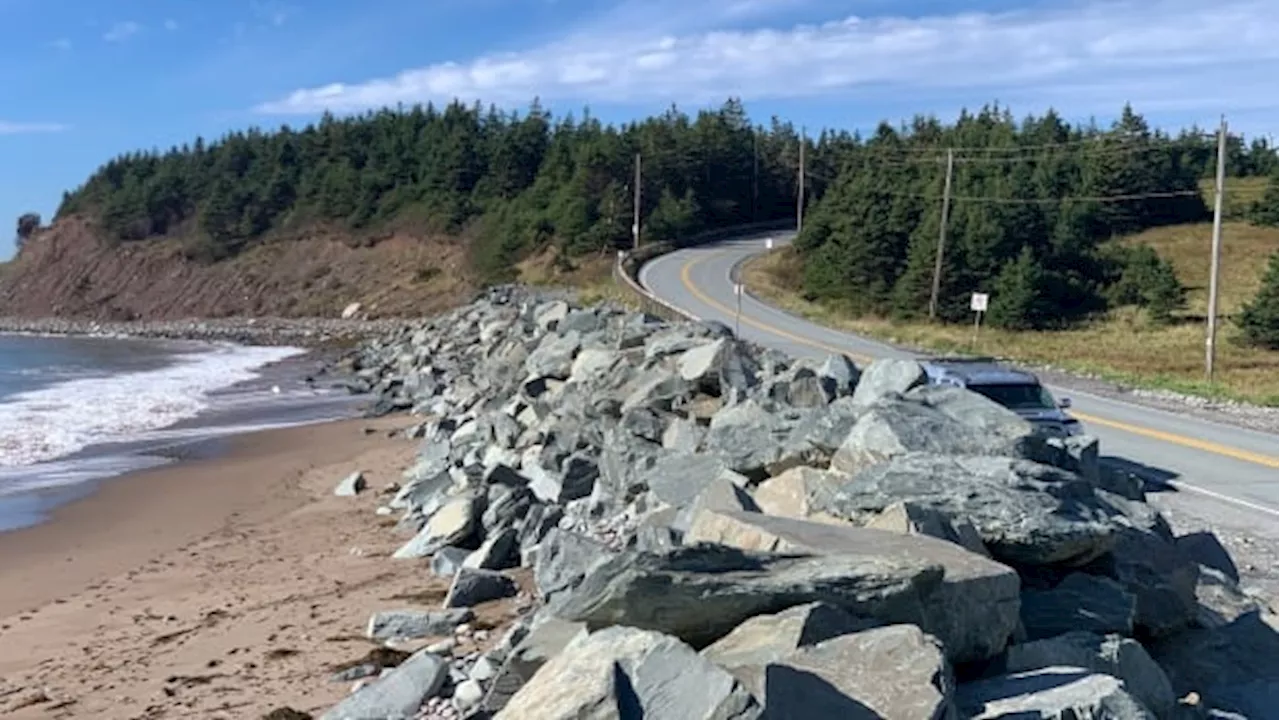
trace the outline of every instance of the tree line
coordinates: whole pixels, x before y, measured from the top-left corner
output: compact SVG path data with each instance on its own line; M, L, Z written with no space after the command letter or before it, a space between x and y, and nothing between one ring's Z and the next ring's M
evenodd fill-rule
M990 293L989 322L1012 330L1062 327L1113 305L1145 305L1153 322L1169 322L1186 295L1171 266L1148 247L1119 245L1108 240L1158 226L1200 221L1211 217L1198 186L1216 163L1216 138L1192 128L1173 136L1153 129L1127 105L1111 127L1070 126L1053 112L1019 122L995 109L962 114L953 125L923 118L902 131L885 125L846 157L831 186L813 208L795 244L804 264L803 287L810 298L839 303L854 312L913 318L928 314L938 278L936 316L945 321L967 321L972 292ZM1227 164L1234 174L1275 176L1276 152L1261 140L1248 145L1233 137ZM956 148L950 182L947 189L945 148ZM943 234L943 196L951 196ZM939 243L944 244L940 272L937 265Z
M1159 309L1178 302L1181 291L1166 264L1139 249L1122 258L1103 248L1108 238L1157 225L1204 219L1207 213L1196 184L1213 173L1217 141L1194 127L1173 135L1153 131L1128 106L1113 127L1071 126L1053 112L1018 120L999 106L963 113L951 125L923 115L897 127L882 122L868 137L836 129L806 135L777 117L754 125L740 102L732 99L718 108L687 114L674 107L658 116L619 125L603 124L588 112L555 118L536 102L523 114L459 103L384 110L268 132L256 128L161 151L134 152L112 159L64 197L56 215L91 214L111 238L127 243L174 235L189 238L192 256L217 262L274 233L324 224L359 233L410 222L429 230L469 235L473 265L484 280L506 280L517 258L553 243L571 256L630 244L636 155L642 156L640 187L643 242L676 240L702 230L794 216L804 143L806 221L796 245L806 262L805 289L813 297L837 300L858 311L917 316L927 309L940 226L944 149L956 148L939 308L943 320L966 317L970 291L992 291L991 321L1009 327L1042 327L1072 320L1114 302L1138 302ZM1275 174L1277 153L1266 142L1230 137L1226 170L1231 177Z

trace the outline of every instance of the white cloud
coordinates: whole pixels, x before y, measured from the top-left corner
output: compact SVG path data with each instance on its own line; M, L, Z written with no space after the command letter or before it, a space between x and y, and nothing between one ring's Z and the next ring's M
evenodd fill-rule
M979 101L1022 95L1053 103L1055 86L1087 86L1101 104L1111 108L1128 99L1139 104L1145 83L1167 91L1171 85L1190 103L1212 89L1215 103L1224 95L1251 104L1274 93L1278 52L1277 6L1260 0L1218 0L1214 5L1190 0L1095 0L1069 7L993 14L977 12L923 17L848 17L817 25L722 31L706 24L711 17L723 25L748 15L758 19L805 0L722 0L718 3L684 2L691 11L681 16L678 4L649 0L648 8L666 8L665 23L639 24L642 3L632 3L557 42L519 52L487 55L464 62L441 63L352 84L337 83L297 91L256 108L267 114L310 114L325 110L345 112L402 103L478 99L501 103L522 103L534 97L595 102L708 102L734 95L744 99L826 97L858 91L961 94Z
M71 50L73 46L69 38L57 38L49 44L54 48L61 51L67 51Z
M0 136L9 135L43 133L51 133L60 132L69 128L63 124L39 122L15 122L0 120Z
M109 42L121 42L135 35L142 30L142 26L138 23L133 21L124 21L116 23L109 28L107 32L103 35L103 39Z
M164 29L168 31L174 31L178 29L179 25L176 20L170 19L166 19L163 24Z

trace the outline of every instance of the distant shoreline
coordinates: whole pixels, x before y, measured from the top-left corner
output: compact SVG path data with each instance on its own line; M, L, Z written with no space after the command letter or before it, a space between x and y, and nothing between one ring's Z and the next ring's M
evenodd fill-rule
M323 318L235 317L202 319L196 318L175 320L99 321L52 317L37 318L15 317L0 317L0 334L51 336L118 337L231 342L244 345L294 346L312 348L338 344L347 344L397 331L420 322L418 318L357 319Z

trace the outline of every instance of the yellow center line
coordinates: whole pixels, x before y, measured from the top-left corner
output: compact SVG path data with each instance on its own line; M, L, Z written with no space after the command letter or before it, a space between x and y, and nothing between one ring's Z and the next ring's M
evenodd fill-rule
M1073 415L1085 422L1123 431L1153 439L1183 446L1272 468L1280 468L1279 459L1207 441L1111 420L1073 411ZM872 361L872 357L808 338L797 335L743 315L739 322L799 344L839 354L844 354L859 362L868 363ZM692 268L719 253L693 259L682 266L680 273L680 280L685 289L696 299L732 318L736 311L708 296L693 283L691 276Z

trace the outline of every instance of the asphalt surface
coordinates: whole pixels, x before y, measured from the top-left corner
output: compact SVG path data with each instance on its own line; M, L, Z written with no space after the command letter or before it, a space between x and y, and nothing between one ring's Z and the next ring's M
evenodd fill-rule
M1071 413L1084 424L1086 432L1099 438L1102 455L1137 465L1134 469L1153 481L1166 483L1186 499L1209 505L1208 515L1228 519L1232 525L1276 532L1279 481L1278 436L1240 428L1049 385L1055 397L1072 399ZM733 273L735 266L749 257L767 251L764 239L756 236L682 250L656 258L641 268L639 282L658 298L698 318L716 320L734 328L736 316L741 337L801 357L843 352L862 364L881 357L911 358L915 355L852 334L824 327L772 307L745 293L739 298L734 292ZM787 235L775 235L778 246L787 241ZM740 298L740 315L735 311Z

